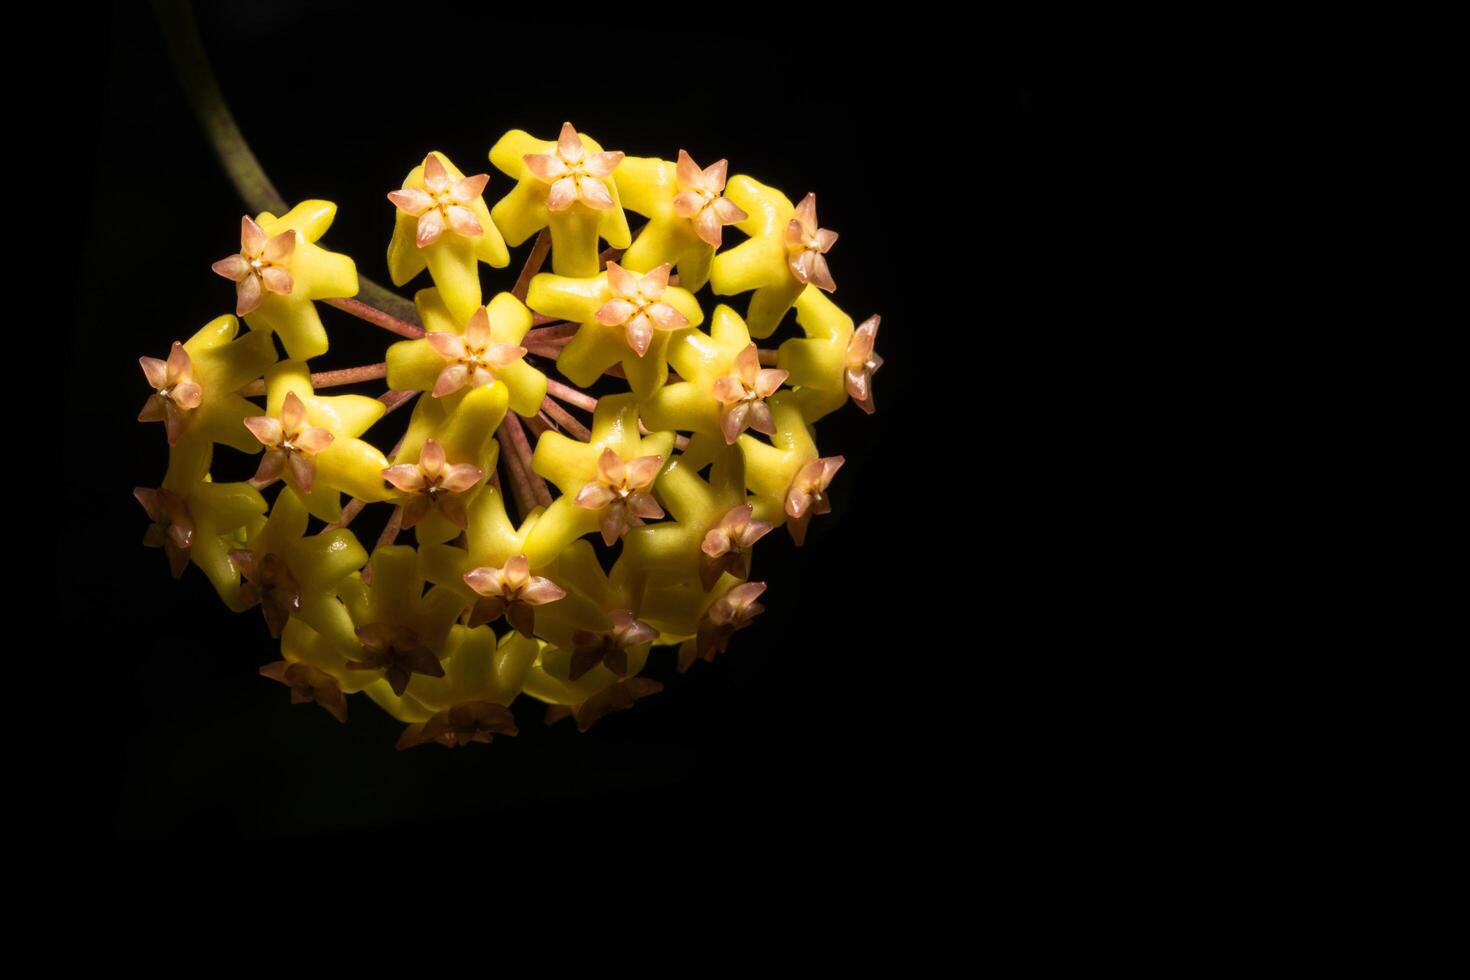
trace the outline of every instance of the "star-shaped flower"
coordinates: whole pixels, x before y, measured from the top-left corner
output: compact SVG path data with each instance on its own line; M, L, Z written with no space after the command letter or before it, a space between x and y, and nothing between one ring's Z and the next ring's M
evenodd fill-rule
M332 443L334 437L329 430L307 424L305 405L294 392L286 392L279 417L261 416L246 418L243 423L267 449L252 481L261 486L270 485L289 469L291 485L305 494L310 494L314 488L316 470L315 457Z
M258 446L241 424L243 419L259 412L256 406L237 393L246 385L260 376L277 358L270 334L252 333L236 340L240 321L228 313L209 322L184 343L175 342L166 361L146 356L139 359L148 384L155 389L137 418L141 421L164 421L170 446L185 437L223 443L245 452L258 452Z
M774 528L770 523L754 520L752 516L753 504L746 503L728 511L716 526L708 532L701 545L701 583L706 590L710 590L724 573L743 579L749 574L750 557L754 544Z
M480 568L503 568L516 556L523 555L526 536L544 511L538 508L528 515L519 528L512 524L505 510L504 499L494 486L485 486L467 506L467 522L464 547L445 544L420 545L420 563L425 576L432 583L456 589L463 596L463 608L472 608L482 598L467 581L468 574ZM480 621L472 619L472 625L481 625Z
M437 290L421 290L416 297L417 309L428 333L420 339L397 342L389 347L386 358L388 386L394 391L418 390L431 392L435 399L446 399L462 391L501 382L508 390L509 406L523 417L535 417L546 397L547 379L543 373L522 359L526 350L519 345L533 324L532 313L508 291L497 294L486 307L476 307L467 320L456 320Z
M416 464L399 464L385 468L382 472L383 477L408 496L404 498L401 527L406 529L415 526L436 506L444 518L461 529L467 526L464 493L478 485L486 473L480 467L469 463L447 464L443 447L432 439L428 439Z
M200 567L227 606L236 612L244 608L239 597L239 573L228 557L229 548L236 547L242 534L254 534L265 522L266 503L257 490L242 482L215 483L207 479L213 445L203 441L188 441L171 450L169 468L160 488L135 488L134 494L153 522L144 536L144 545L165 549L174 578L178 578L190 561Z
M237 314L253 329L275 332L280 337L290 357L303 361L327 352L328 339L312 300L355 296L359 286L354 262L350 257L328 251L314 244L332 223L337 206L329 201L307 200L279 218L267 212L242 218L241 252L214 263L214 270L237 285Z
M577 201L594 210L608 210L616 206L605 180L625 157L621 151L588 153L581 138L569 121L563 124L555 150L545 153L528 153L523 156L524 165L536 178L550 185L547 193L546 206L550 212L564 211Z
M436 379L432 393L434 397L442 397L466 386L477 387L495 383L497 372L525 356L526 348L513 344L492 343L490 323L485 308L478 306L468 322L463 335L459 336L446 332L430 332L424 337L444 360L445 365Z
M766 401L788 378L785 369L761 369L759 355L741 318L729 307L722 304L715 309L710 336L696 330L685 331L670 340L668 359L683 380L660 388L646 401L643 410L647 424L662 429L684 430L719 437L731 445L747 427L771 434L775 432Z
M369 556L349 529L338 529L307 536L308 512L304 503L291 488L283 488L275 500L268 520L241 546L228 552L229 561L247 578L247 585L240 588L242 608L259 602L273 636L284 635L287 617L296 617L336 646L355 646L350 622L335 594L339 585L367 562Z
M168 489L134 488L134 496L144 508L152 522L145 533L143 540L145 546L163 548L168 559L172 576L178 579L189 564L188 550L194 535L194 524L184 499Z
M881 317L875 314L859 325L846 351L844 378L846 390L856 404L870 415L875 411L872 389L872 377L883 364L883 358L873 350Z
M837 471L845 461L842 456L817 458L804 465L794 477L786 495L785 511L789 517L788 527L798 546L804 542L806 526L813 515L829 513L831 509L826 491Z
M381 501L391 498L380 474L389 464L380 451L358 437L386 411L383 401L359 395L315 396L305 363L283 360L266 373L267 413L245 420L249 429L268 450L254 481L261 486L281 477L300 494L312 514L330 523L341 518L341 491L364 501Z
M722 227L746 220L749 216L735 204L721 196L726 185L727 161L722 159L702 171L686 151L680 149L677 163L677 180L680 190L673 201L676 214L692 221L699 237L713 248L718 249L722 242Z
M249 215L243 215L241 230L241 251L213 263L215 273L237 282L237 316L242 317L258 308L266 291L289 296L295 283L288 270L296 244L296 233L289 229L270 237Z
M599 235L615 248L628 248L631 238L613 172L624 157L621 152L607 153L585 133L579 134L568 121L556 142L538 140L521 130L508 131L489 152L492 164L518 182L516 187L493 207L492 218L512 247L522 243L544 227L550 227L552 268L558 275L584 277L596 275L599 269Z
M442 678L444 671L438 657L424 643L415 629L380 623L373 623L356 628L363 651L357 660L348 661L348 669L369 670L384 670L384 676L395 695L403 696L413 673Z
M433 463L428 447L430 441L436 443L446 463L471 466L481 470L480 478L453 495L433 494L439 505L425 511L412 526L419 545L437 544L456 538L465 527L466 509L485 488L484 475L494 472L500 449L494 435L507 415L507 387L499 383L461 391L443 399L419 399L393 461L398 466L409 466L411 461ZM468 470L459 470L460 483L469 476ZM411 505L412 499L400 497L401 502ZM411 480L408 470L397 470L402 474Z
M770 400L777 431L772 446L761 443L746 435L739 439L745 456L747 485L755 495L754 517L771 523L786 522L794 540L802 545L811 516L831 511L826 489L844 460L842 456L818 457L815 444L795 400L780 393Z
M653 268L666 262L675 264L683 287L696 292L708 281L710 263L723 238L723 227L747 220L748 214L722 195L726 181L727 160L721 160L702 171L685 150L679 150L677 163L653 158L626 158L619 171L619 184L625 207L650 219L624 256L624 264L633 268Z
M436 154L430 152L422 163L422 187L407 184L403 189L388 192L387 196L401 212L417 219L415 247L422 248L435 242L449 229L466 239L485 235L484 226L470 206L481 196L489 180L488 173L452 180L447 170Z
M442 659L447 654L450 631L462 608L461 599L451 591L438 586L424 595L415 549L405 546L378 546L371 557L371 583L358 574L350 577L337 589L351 617L360 649L345 665L349 671L382 671L382 677L395 696L402 698L414 676L445 677Z
M544 717L544 724L551 725L569 716L574 718L579 732L585 732L604 716L613 711L630 709L641 698L657 693L663 689L663 685L655 680L643 677L633 677L608 686L578 703L570 705L558 703L549 705Z
M274 553L258 554L246 549L234 549L229 555L247 581L240 588L241 601L247 606L259 604L272 637L279 638L291 616L299 613L301 608L301 587L284 558Z
M539 438L532 461L533 471L555 484L563 494L551 504L527 537L525 552L533 568L545 566L570 542L595 529L614 541L636 518L652 517L657 504L649 498L659 462L668 459L673 446L673 432L656 432L645 438L639 437L637 405L633 394L602 397L594 413L590 442L578 442L556 432L546 432Z
M679 651L678 671L685 673L697 658L712 662L717 654L725 652L735 632L750 625L754 617L765 610L757 600L767 587L766 582L747 582L733 587L712 604L700 624L697 637L682 644Z
M596 321L604 326L624 328L628 345L641 357L646 354L655 329L669 331L682 329L689 326L689 320L673 306L661 299L667 289L671 266L665 264L640 277L609 261L606 270L608 287L612 297L595 311Z
M432 742L444 745L451 748L476 742L490 743L496 734L515 736L518 732L514 716L505 705L489 701L476 701L458 705L440 712L427 721L410 725L399 738L396 747L401 750Z
M443 677L415 673L410 689L400 696L393 694L386 684L376 682L368 691L369 696L376 696L395 717L412 722L429 722L433 716L464 705L480 702L509 705L521 691L530 668L540 655L543 644L513 631L498 639L489 628L468 629L457 624L450 629L441 661ZM361 671L350 671L353 675L362 676Z
M834 291L836 287L829 270L825 255L837 240L837 233L817 227L815 193L809 193L795 209L794 216L788 223L785 234L789 268L796 280L804 285L811 283L828 292Z
M535 637L535 607L563 599L567 593L548 578L531 575L529 562L523 554L512 558L501 567L481 566L465 574L464 580L481 598L474 606L467 624L471 628L497 620L503 615L511 626L527 638Z
M628 649L651 644L658 636L658 631L644 622L639 621L631 610L620 609L609 612L613 623L611 629L599 632L579 630L573 636L574 649L570 660L568 680L574 682L600 664L621 678L628 673Z
M198 407L202 401L202 387L193 381L192 362L182 343L175 341L166 362L155 358L140 357L140 363L151 387L155 388L155 394L149 398L138 417L139 421L164 421L169 444L176 443L186 421L186 413Z
M612 365L621 363L631 389L641 398L647 398L666 382L668 371L665 355L672 332L700 324L704 318L697 299L684 288L668 285L669 266L665 265L640 277L611 261L604 272L582 280L544 273L533 277L529 287L527 305L537 313L581 324L574 338L562 349L557 361L559 371L581 388L589 387Z
M275 680L291 688L291 700L293 704L317 702L340 722L345 723L347 719L347 703L345 695L336 679L329 674L309 664L293 662L283 660L262 666L259 671L262 676Z
M708 483L697 474L704 462L707 436L696 436L687 453L674 457L659 478L659 494L675 520L630 530L625 538L624 559L639 572L668 574L686 581L698 578L708 592L725 572L743 578L748 569L748 555L756 540L771 529L768 523L750 520L751 505L746 503L743 455L738 447L719 445L708 454L712 459Z
M478 262L498 269L509 265L509 254L499 230L494 224L482 196L490 177L486 174L465 177L441 152L431 151L406 177L401 188L387 195L397 208L394 233L388 249L388 265L393 284L401 287L427 268L445 302L461 325L481 303Z
M769 435L775 435L774 423L765 399L776 392L789 376L786 370L760 368L757 346L752 342L737 355L731 374L720 377L714 382L714 394L721 404L721 429L727 444L733 444L747 427Z
M730 295L753 291L745 319L752 338L770 337L807 283L797 276L792 260L807 252L804 241L799 254L788 248L787 235L794 220L805 234L805 226L797 216L796 209L784 194L747 176L737 175L729 180L726 196L751 216L737 225L750 239L715 255L710 269L710 281L715 294ZM817 261L801 259L799 268L815 270Z
M787 382L798 389L794 399L808 425L840 408L852 397L865 411L872 412L871 377L883 361L873 353L872 347L880 318L873 316L855 331L852 319L832 302L827 295L814 287L807 287L796 301L796 319L805 334L804 338L791 338L780 345L777 364L791 373Z
M598 513L601 533L605 544L612 546L632 527L642 526L644 519L658 519L664 516L662 509L649 491L658 475L663 459L661 455L644 456L625 461L613 449L605 449L598 459L596 478L585 484L575 498L575 505Z

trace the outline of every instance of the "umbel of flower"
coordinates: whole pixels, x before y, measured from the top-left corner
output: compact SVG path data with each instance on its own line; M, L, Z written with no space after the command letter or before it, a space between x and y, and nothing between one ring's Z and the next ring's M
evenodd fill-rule
M775 429L766 400L787 380L787 370L760 368L759 355L741 318L729 307L722 304L715 309L709 336L697 330L684 330L671 339L667 353L668 361L684 380L658 388L641 409L647 425L659 429L680 429L721 438L731 445L747 427L773 436Z
M401 287L427 268L447 307L461 324L482 304L478 267L481 262L498 269L509 265L509 253L499 230L495 225L481 194L490 180L488 173L466 177L441 153L433 150L405 179L401 189L387 193L398 210L388 252L388 265L393 284Z
M731 178L726 196L751 215L737 226L751 238L715 257L711 267L711 284L714 291L725 296L754 290L745 319L753 338L769 337L809 282L829 292L836 289L824 256L837 239L836 233L817 227L815 194L808 194L799 207L793 207L788 198L779 191L744 175Z
M318 396L305 361L328 350L314 301L355 295L358 285L354 263L317 245L336 213L330 201L306 201L282 215L243 216L240 251L214 264L235 286L236 311L140 363L152 391L139 418L160 421L171 449L162 484L134 490L150 521L144 543L161 548L175 577L198 563L230 609L259 607L282 655L260 673L345 721L348 695L360 690L408 726L397 745L465 745L518 731L510 706L520 692L547 703L547 723L572 715L580 730L662 687L640 675L654 643L679 647L678 668L716 657L759 611L765 582L751 582L754 547L783 522L800 545L813 515L825 513L842 456L819 456L812 422L852 401L872 412L877 316L858 326L826 296L836 287L826 260L837 236L819 226L813 194L797 204L745 175L728 179L725 159L702 168L681 148L674 162L608 152L567 123L554 142L508 132L490 153L515 184L491 211L485 202L488 174L466 175L435 150L388 196L396 209L389 270L399 286L428 269L435 285L414 296L424 335L391 347L385 362L317 375L322 388L387 376L389 396ZM523 243L542 231L516 287L481 305L480 265L507 265L507 241ZM209 472L216 442L261 456L252 483L215 483ZM371 559L345 525L375 501L397 506ZM414 407L389 459L361 437L386 411L411 399ZM598 398L550 383L526 358L546 358L582 389L624 376L632 392ZM695 292L707 281L722 295L753 291L745 317L719 305L705 334ZM334 302L346 312L404 336L419 336L397 310ZM801 333L772 352L757 349L794 304ZM503 454L520 524L512 524L494 471ZM632 242L622 203L649 219ZM564 323L532 334L534 311ZM747 239L722 252L731 224ZM626 544L606 571L602 549ZM594 410L590 431L570 410ZM291 360L275 364L277 333ZM393 544L399 534L413 534L417 548ZM308 535L312 515L332 526ZM268 513L262 487L277 494ZM604 240L618 255L599 257Z
M517 186L494 206L491 217L511 246L519 245L541 229L550 228L552 269L561 276L592 277L599 271L599 236L615 248L626 249L632 240L613 173L624 158L622 152L604 152L592 138L566 122L555 142L539 140L519 129L506 133L490 151L490 161L500 170L517 181Z
M241 221L241 252L213 263L214 272L237 283L237 312L252 330L271 331L280 337L290 358L305 360L327 352L328 338L312 300L352 297L359 291L355 265L351 257L327 251L315 244L334 220L336 205L329 201L307 200L279 218L265 211L252 220L247 214Z
M259 447L242 424L245 418L257 414L258 408L238 393L276 361L276 351L269 333L252 333L237 339L239 320L229 313L210 321L184 343L175 342L166 360L149 357L139 358L147 383L156 391L148 399L138 417L140 421L164 421L169 445L175 445L182 438L222 443L244 452L259 452Z
M581 324L575 336L562 350L556 363L560 372L579 386L588 387L614 364L621 364L632 391L641 399L651 396L668 378L666 352L671 332L700 324L704 317L698 301L684 288L668 285L670 268L667 264L639 276L611 261L604 272L588 278L571 278L550 274L538 274L530 282L527 305L538 314Z
M626 208L650 218L622 259L627 268L650 269L672 262L684 288L696 293L708 280L711 260L723 241L723 227L747 220L748 215L723 195L726 179L727 160L720 160L702 171L686 151L680 149L677 163L653 158L626 157L618 171L618 184Z
M500 382L506 389L510 408L525 417L535 417L547 395L547 376L524 360L525 348L519 345L533 324L532 312L509 292L498 293L485 308L476 307L467 320L457 320L446 307L438 290L428 289L417 293L416 305L427 332L423 338L391 344L386 357L388 386L392 389L429 391L435 400L449 400L452 412L455 394Z

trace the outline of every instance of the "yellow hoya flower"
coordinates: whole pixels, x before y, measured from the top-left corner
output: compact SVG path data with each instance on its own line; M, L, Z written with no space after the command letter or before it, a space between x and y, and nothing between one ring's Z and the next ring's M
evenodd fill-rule
M568 598L567 592L551 578L534 571L526 555L525 540L544 511L535 507L518 528L509 521L501 495L493 488L486 487L469 507L466 546L432 545L421 547L421 566L428 581L458 591L469 610L466 625L474 627L504 619L512 629L531 639L537 631L537 609ZM573 597L573 604L586 601Z
M612 711L629 709L641 698L657 693L663 689L662 683L639 675L604 688L578 703L571 705L555 703L548 707L545 716L545 724L551 725L567 717L574 717L579 732L585 732L600 719Z
M494 734L517 735L515 720L508 706L521 691L529 669L544 645L513 631L498 639L491 630L453 626L447 644L442 677L427 675L413 677L413 691L403 694L401 708L417 708L429 716L408 726L396 744L400 750L433 741L449 746L491 741Z
M519 527L512 523L506 512L504 498L495 487L486 487L467 508L466 547L459 547L445 544L425 545L420 548L421 569L431 583L452 588L460 593L467 607L474 604L479 595L465 582L465 576L476 568L485 567L502 568L515 556L524 556L526 536L544 511L538 507L525 518Z
M836 290L824 255L837 240L837 233L817 227L815 194L808 194L797 208L779 191L743 175L730 179L727 196L751 216L737 226L751 238L713 258L710 281L716 294L728 295L754 290L746 318L752 337L761 338L770 336L807 284L812 283L829 292Z
M575 541L565 550L556 563L555 574L570 595L578 597L582 602L562 601L549 605L539 616L538 633L550 642L526 676L526 693L552 704L578 704L601 689L642 671L651 645L658 637L658 630L642 620L636 611L641 603L637 583L622 560L616 563L611 573L604 573L589 541Z
M864 323L861 334L854 328L853 321L823 293L808 285L796 301L797 321L805 333L805 338L791 338L779 346L778 365L789 372L789 384L798 388L794 400L809 425L840 407L851 397L868 411L872 411L871 376L882 363L872 352L872 341L876 334L878 318L874 317Z
M396 695L388 678L389 668L371 669L350 666L356 654L344 652L298 619L292 619L282 635L282 660L262 668L261 673L293 687L293 703L315 700L340 720L346 720L346 693L364 692L392 716L409 724L397 743L400 749L432 741L451 746L489 740L493 734L516 734L514 720L507 706L521 687L526 670L539 653L540 644L511 633L497 641L493 632L452 627L444 644L445 656L441 662L442 676L410 671L413 690ZM370 630L368 643L376 643Z
M667 264L639 277L611 261L602 273L581 279L543 273L531 278L526 305L539 314L580 324L575 335L557 357L558 370L577 385L588 388L612 365L621 363L630 387L640 399L650 397L667 379L666 351L671 333L702 323L704 317L698 302L688 290L668 284L670 268Z
M498 384L469 390L452 407L433 400L421 400L392 465L381 473L401 493L397 500L404 506L402 528L414 528L420 544L435 544L450 540L468 526L467 507L483 489L486 476L495 470L500 448L493 438L507 412L506 387Z
M623 256L624 267L645 272L668 262L675 266L682 287L696 293L708 280L711 260L722 242L723 227L744 221L750 216L722 194L726 183L727 161L722 159L702 171L685 150L679 150L677 163L653 158L626 157L618 172L618 183L625 207L650 219Z
M727 578L728 586L709 593L686 579L663 574L647 583L644 617L663 631L665 638L680 643L677 665L679 672L686 672L696 659L713 660L716 654L724 652L735 632L748 626L765 608L755 600L766 590L766 582L742 582Z
M315 396L306 364L293 360L279 362L266 374L267 414L245 419L246 425L267 451L253 480L260 487L282 477L299 495L312 515L331 523L341 518L340 491L367 502L390 499L381 473L389 464L380 451L358 437L387 411L382 401L361 395Z
M490 161L515 184L491 209L483 197L489 174L466 175L434 150L387 196L397 209L387 259L395 285L428 271L435 285L415 294L419 328L401 299L374 288L374 305L348 300L360 287L353 260L318 246L337 210L330 201L306 200L284 213L242 217L240 251L213 264L236 288L235 314L218 317L162 358L139 359L152 391L139 420L163 422L171 454L161 486L133 491L151 519L143 543L162 548L176 578L193 561L232 610L259 605L282 656L259 672L345 722L348 696L360 691L406 725L397 746L471 744L518 732L511 704L521 692L545 703L547 724L572 716L581 730L663 687L643 675L652 646L678 647L678 670L717 656L761 611L766 582L750 580L754 547L783 522L800 545L812 516L829 511L828 489L844 458L818 456L813 423L850 399L871 413L877 316L857 325L825 295L836 288L826 258L838 235L818 225L814 194L797 203L745 175L727 180L727 160L702 168L681 148L674 162L607 151L566 122L554 142L510 130L490 150ZM310 374L306 361L329 349L316 299L401 337L379 362ZM514 288L483 302L479 265L508 266L508 249L540 233ZM250 482L217 484L209 476L216 442L262 456ZM370 556L346 526L375 502L393 509ZM389 457L361 437L387 413L415 401ZM745 317L720 304L706 334L696 292L708 281L719 295L753 291ZM794 304L802 333L773 352L758 348ZM317 395L318 390L382 379L390 390L378 397ZM525 358L546 357L578 388L551 382ZM630 236L623 198L648 219L635 242ZM626 378L630 392L596 398L607 376ZM747 239L721 253L728 225ZM615 554L607 572L591 533ZM505 492L513 492L519 524L509 518ZM277 364L276 334L290 358ZM330 527L308 535L312 516ZM394 543L410 529L417 547Z
M555 484L562 492L532 528L526 540L526 555L532 568L546 567L564 547L583 535L600 530L606 544L614 544L628 529L664 514L651 493L657 474L673 448L674 432L656 432L645 438L639 436L637 403L634 395L618 395L601 398L595 408L589 442L576 441L556 432L545 432L539 439L531 462L534 472Z
M532 313L511 292L498 293L486 307L477 307L462 320L451 313L437 288L417 292L416 305L427 332L423 338L395 343L389 347L386 358L388 387L398 391L418 390L431 392L433 399L456 405L465 390L500 383L507 391L509 407L524 417L535 417L546 397L547 376L524 360L525 350L520 344L533 324Z
M245 318L249 328L277 333L291 358L303 361L327 352L328 338L312 300L352 297L359 291L355 264L349 256L330 252L314 244L333 222L337 205L325 200L307 200L279 218L265 211L252 220L248 215L242 217L241 251L212 264L216 273L237 283L237 315Z
M191 561L206 575L225 604L235 612L246 608L239 597L240 576L228 553L265 524L266 502L257 490L246 483L213 483L208 476L213 447L208 441L191 441L171 449L169 466L160 488L135 488L134 494L152 521L144 538L144 545L164 548L173 576L177 579Z
M825 491L845 460L843 456L819 457L809 428L794 396L778 394L769 400L777 431L771 446L745 435L739 437L745 460L747 485L755 496L753 513L757 519L774 524L786 523L794 540L801 546L812 515L831 512Z
M395 698L402 698L417 676L444 678L443 658L447 655L451 628L463 609L460 597L451 590L435 586L426 595L415 549L407 546L378 546L371 557L370 581L360 573L353 573L337 588L354 626L358 647L343 664L348 672L359 672L366 680L364 690L385 683ZM380 703L386 702L385 691L369 694ZM413 686L415 698L423 688L416 682Z
M719 446L708 451L696 442L711 438L697 435L690 454L676 456L659 477L659 495L674 520L632 529L625 538L624 558L632 568L652 574L665 574L686 582L697 578L706 593L727 573L744 580L749 571L749 556L755 542L771 530L772 524L752 519L753 506L746 498L743 454L739 446ZM713 459L708 482L701 478L690 460L702 460L707 456Z
M613 248L624 249L632 242L613 172L623 160L622 152L604 152L590 136L578 133L568 121L555 142L539 140L521 130L512 130L500 138L490 152L489 159L499 170L518 181L517 186L494 206L491 217L511 246L519 245L543 228L550 227L552 269L561 276L593 277L600 269L598 239L603 237Z
M427 267L439 292L458 323L466 321L482 301L478 262L500 269L509 264L509 254L504 240L493 222L482 195L489 180L488 173L466 177L441 153L433 150L406 177L401 188L386 195L397 207L394 232L388 250L388 266L394 286L403 286Z
M721 438L731 445L747 427L773 436L776 430L766 401L787 379L788 371L760 367L758 351L739 315L723 303L716 308L709 336L697 330L683 330L671 339L666 358L684 380L658 388L641 408L646 424L657 429L679 429Z
M166 361L145 356L139 359L149 385L155 389L138 417L140 421L164 421L170 446L182 438L222 443L244 452L259 452L259 446L242 423L245 418L256 414L259 408L238 393L278 359L270 334L254 332L237 339L239 320L227 313L208 322L186 342L175 342Z
M272 636L280 637L290 618L299 619L339 646L351 645L351 623L336 596L336 587L368 561L368 555L349 529L335 529L307 536L308 510L300 497L290 487L282 488L266 521L241 547L231 550L228 557L247 581L240 591L241 606L245 608L259 603Z

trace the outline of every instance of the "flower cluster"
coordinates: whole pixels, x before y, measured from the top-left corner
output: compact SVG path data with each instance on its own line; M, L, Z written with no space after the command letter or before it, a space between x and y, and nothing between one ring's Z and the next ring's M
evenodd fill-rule
M489 163L509 180L463 172L441 152L430 151L387 196L396 222L386 258L397 287L429 274L414 296L417 324L356 301L361 286L353 259L321 246L337 207L317 200L241 218L240 250L212 265L234 288L234 308L158 357L139 358L149 390L138 419L164 422L170 464L159 486L134 489L150 521L143 544L164 549L174 577L196 564L232 611L259 610L282 655L259 672L345 722L350 694L361 692L408 726L397 746L483 742L518 732L511 705L521 693L546 705L545 722L572 717L580 730L662 688L644 673L653 647L673 648L678 672L716 656L761 612L766 582L752 579L758 543L782 525L802 545L814 517L828 512L844 457L819 453L812 424L850 402L872 413L877 315L858 325L833 302L836 233L820 226L813 193L798 202L719 161L702 168L681 148L673 161L608 151L567 122L553 141L512 130L490 148ZM314 373L308 362L329 350L322 303L402 334L380 364ZM508 267L511 248L535 241L513 287L486 296L479 266ZM390 411L412 404L406 430L386 454L367 436ZM370 552L349 525L369 505L381 503L388 523ZM384 395L318 393L385 378ZM610 375L627 390L595 398L588 390ZM782 342L764 347L795 309L794 326ZM698 295L707 287L718 299L708 310Z

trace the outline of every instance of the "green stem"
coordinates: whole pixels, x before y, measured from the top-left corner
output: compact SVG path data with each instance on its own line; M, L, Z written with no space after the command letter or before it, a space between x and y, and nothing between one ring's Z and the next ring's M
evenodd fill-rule
M153 0L153 7L186 97L226 173L250 211L257 213L267 211L277 215L285 214L290 207L264 171L236 123L208 61L191 4L186 0ZM360 274L358 299L412 325L420 325L414 303Z

